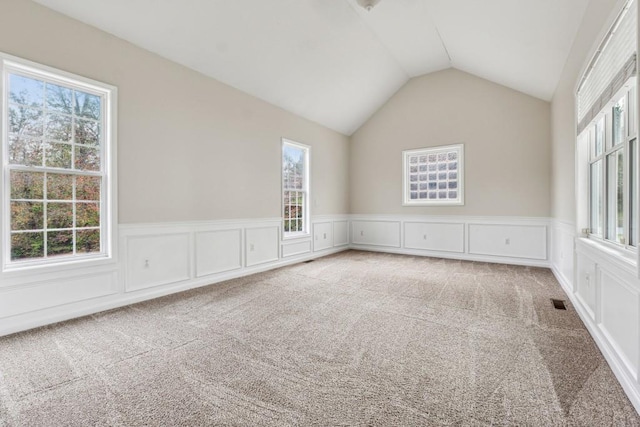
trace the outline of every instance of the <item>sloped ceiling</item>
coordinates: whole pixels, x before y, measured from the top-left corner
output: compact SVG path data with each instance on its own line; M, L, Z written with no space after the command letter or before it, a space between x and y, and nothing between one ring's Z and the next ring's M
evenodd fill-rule
M43 5L103 30L287 110L347 135L355 131L410 78L443 69L453 67L545 100L551 99L587 4L589 0L382 0L370 13L358 6L354 0L34 0Z

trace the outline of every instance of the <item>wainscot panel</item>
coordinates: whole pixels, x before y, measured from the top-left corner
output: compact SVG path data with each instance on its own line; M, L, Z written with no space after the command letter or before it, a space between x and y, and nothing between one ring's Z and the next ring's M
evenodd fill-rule
M357 220L351 222L352 236L352 244L363 245L390 247L400 248L400 221L379 221Z
M200 277L208 275L232 270L242 268L242 229L230 229L228 230L218 230L197 232L195 240L196 248L196 277Z
M330 222L318 222L313 224L313 250L318 251L326 249L333 247L333 224Z
M279 232L280 228L276 226L271 227L247 228L245 234L246 267L276 261L279 259Z
M333 225L334 247L343 246L349 244L349 223L346 219L342 221L334 221Z
M62 280L56 280L32 283L6 289L0 290L0 318L4 318L54 307L114 294L117 292L117 272L110 271L101 273L66 278Z
M536 259L543 260L547 259L547 226L517 225L471 224L469 226L469 253L474 254L506 257Z
M464 231L465 225L461 223L437 223L415 222L404 222L404 247L410 249L417 249L450 252L464 253Z
M133 291L173 283L190 279L190 236L188 233L168 234L146 236L127 236L126 259L126 291Z

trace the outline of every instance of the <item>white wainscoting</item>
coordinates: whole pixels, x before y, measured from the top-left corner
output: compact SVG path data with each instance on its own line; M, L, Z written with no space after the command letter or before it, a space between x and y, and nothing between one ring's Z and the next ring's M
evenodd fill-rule
M242 250L242 229L238 228L236 229L228 229L208 231L200 231L195 233L196 243L195 253L196 257L196 277L201 277L242 268L242 261L243 257Z
M417 255L501 263L542 266L549 267L548 247L550 222L548 218L529 218L515 217L411 216L389 215L380 216L366 215L353 215L351 220L352 242L351 247L355 249Z
M640 366L640 283L633 257L625 257L586 238L577 236L574 224L554 220L553 231L552 270L603 354L636 410L640 412L640 385L638 373Z
M127 270L125 288L127 292L188 280L191 278L190 269L190 233L181 233L145 236L132 236L126 239L126 252L127 256L125 263Z
M324 250L333 247L333 222L317 222L313 224L313 251L319 251Z
M110 264L97 267L68 267L55 273L35 271L31 274L21 274L0 284L0 336L158 297L181 291L263 271L349 249L348 234L348 215L312 217L312 228L321 233L323 244L312 249L312 234L304 238L284 241L281 235L281 222L280 218L175 223L119 225L119 259ZM323 242L326 232L328 244ZM333 237L336 230L337 239L335 243Z

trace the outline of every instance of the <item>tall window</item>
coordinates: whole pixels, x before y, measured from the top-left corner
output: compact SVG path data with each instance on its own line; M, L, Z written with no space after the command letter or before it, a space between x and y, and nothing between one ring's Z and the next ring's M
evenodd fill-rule
M5 58L2 63L3 75L2 162L3 168L2 185L4 267L54 263L76 259L104 257L109 255L110 201L110 113L112 88L47 68Z
M282 152L283 201L283 223L284 237L293 237L297 235L307 235L309 232L309 211L308 207L309 193L309 147L283 139Z
M464 170L463 166L464 148L462 144L403 151L403 204L408 206L441 205L460 205L464 204L463 191L463 176Z
M638 193L636 186L638 162L637 137L633 118L635 113L635 76L617 94L601 111L591 124L584 129L581 138L589 148L589 216L591 237L602 239L623 246L637 246L636 225L638 219L636 204Z

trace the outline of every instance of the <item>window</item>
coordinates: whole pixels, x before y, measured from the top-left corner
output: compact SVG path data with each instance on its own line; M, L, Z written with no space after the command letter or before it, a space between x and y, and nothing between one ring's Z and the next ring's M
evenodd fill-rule
M410 206L439 205L464 205L463 192L463 159L464 149L463 144L403 151L403 204Z
M635 78L632 78L601 111L594 121L583 130L581 141L589 146L589 227L590 237L600 239L625 247L637 247L637 240L635 223L637 219L637 172L638 164L637 143L633 118L635 107Z
M112 217L111 195L113 162L112 156L111 123L114 88L63 72L17 59L2 56L3 129L2 136L2 148L3 264L5 268L57 263L85 259L105 258L110 256Z
M302 235L307 235L309 232L309 211L308 207L309 193L309 147L283 139L282 152L283 203L283 222L284 238Z

